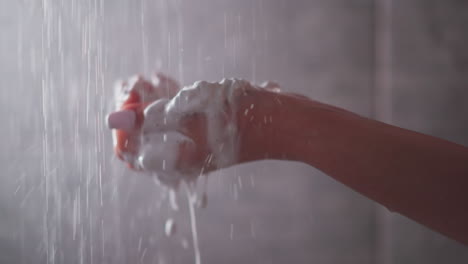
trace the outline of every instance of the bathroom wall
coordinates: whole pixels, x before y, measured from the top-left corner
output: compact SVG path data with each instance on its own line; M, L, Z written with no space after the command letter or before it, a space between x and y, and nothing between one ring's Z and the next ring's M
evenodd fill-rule
M189 216L183 191L179 196L179 211L170 210L165 192L149 178L129 171L113 156L110 132L105 128L103 118L111 110L114 81L136 73L149 74L156 70L164 71L187 85L198 79L219 80L225 77L243 78L256 82L275 80L288 92L295 92L400 126L442 137L463 144L468 144L465 100L468 96L467 84L467 37L463 29L468 6L462 1L382 0L266 0L216 1L162 0L10 1L0 1L0 110L3 126L0 132L0 164L3 168L0 179L0 263L193 263ZM196 211L202 263L466 263L468 256L466 248L403 217L390 212L311 167L294 163L266 161L236 167L210 175L208 179L208 208ZM166 218L175 218L177 226L175 237L165 238L164 225Z

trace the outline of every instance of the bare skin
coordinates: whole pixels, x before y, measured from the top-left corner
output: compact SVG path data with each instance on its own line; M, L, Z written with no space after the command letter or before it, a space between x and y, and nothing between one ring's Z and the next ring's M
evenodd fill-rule
M245 106L253 103L258 106L251 114L253 117L239 115L242 138L241 162L266 159L290 160L307 163L369 198L434 230L468 245L468 148L440 139L361 117L353 113L301 97L285 94L272 93L267 91L252 91L252 95L244 99ZM265 124L264 116L271 116L273 122Z

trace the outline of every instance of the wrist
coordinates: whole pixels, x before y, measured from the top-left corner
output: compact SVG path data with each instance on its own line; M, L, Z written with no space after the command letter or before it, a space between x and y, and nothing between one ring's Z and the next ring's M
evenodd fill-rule
M239 131L239 163L268 159L288 159L288 153L287 142L289 126L296 124L302 117L295 98L289 95L270 91L265 89L251 88L246 91L239 99L237 114L237 118ZM297 128L291 127L292 130Z
M266 90L253 87L248 87L238 99L236 115L238 127L238 136L239 148L238 159L239 163L249 162L268 158L271 148L270 144L272 136L272 125L270 121L273 117L274 113L274 107L271 99L272 93ZM267 120L261 123L262 119Z
M252 89L239 100L238 116L239 130L239 163L267 159L287 160L304 162L314 166L321 163L323 155L329 155L337 143L342 141L342 131L347 129L361 117L345 110L317 102L304 97L281 93L277 93L261 89Z

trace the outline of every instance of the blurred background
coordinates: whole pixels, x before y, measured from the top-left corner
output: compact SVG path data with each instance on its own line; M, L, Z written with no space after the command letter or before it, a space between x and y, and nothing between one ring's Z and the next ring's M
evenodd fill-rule
M173 76L185 85L197 80L219 80L225 77L244 78L253 82L272 80L279 82L285 91L301 93L315 99L343 107L363 115L467 145L468 138L468 35L465 28L468 23L468 2L460 0L177 0L0 0L0 167L0 263L194 263L188 212L184 196L180 195L180 211L170 210L163 190L150 179L128 171L113 155L110 131L106 129L103 119L112 108L113 82L137 73L150 74L158 69ZM266 161L236 167L210 175L208 183L208 208L196 211L202 263L378 263L468 263L468 248L387 210L310 167L301 164ZM169 217L177 221L177 232L171 239L164 236L164 223Z

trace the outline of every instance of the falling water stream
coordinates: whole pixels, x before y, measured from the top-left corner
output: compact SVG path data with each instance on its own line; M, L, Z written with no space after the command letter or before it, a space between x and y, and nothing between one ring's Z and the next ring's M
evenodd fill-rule
M315 260L325 263L342 263L355 257L364 264L372 253L372 221L362 215L371 215L372 207L356 195L308 167L278 162L248 164L211 174L209 188L200 182L197 187L203 191L197 201L192 187L172 195L149 178L129 170L114 155L110 131L105 126L105 116L113 110L114 82L137 74L149 76L156 71L165 72L185 86L198 80L219 81L224 78L241 78L257 83L270 80L286 85L285 90L304 94L331 102L344 102L363 112L368 108L366 103L351 101L358 97L364 98L371 79L362 69L370 69L365 55L372 49L368 37L356 38L353 32L369 28L367 11L360 11L365 4L347 4L358 16L346 11L343 21L337 19L341 5L336 1L298 1L294 6L283 0L198 0L1 0L0 5L0 111L1 115L0 144L1 183L0 188L0 263L97 264L156 263L161 264L198 263L309 263ZM164 226L168 218L178 225L173 235L167 238ZM188 199L174 210L171 205L172 196ZM352 82L357 89L350 92L348 84L351 76L359 76ZM206 205L207 195L210 203L204 210L197 210L195 204ZM347 51L344 46L358 50Z
M186 184L185 187L190 216L190 223L192 235L193 245L194 250L195 264L201 264L201 260L199 244L196 217L195 208L197 201L197 196L196 191L193 186L190 186L190 184Z
M84 0L80 1L41 0L12 2L9 8L22 19L17 19L17 59L20 87L29 93L27 86L41 87L25 99L34 98L34 103L28 103L22 110L37 114L27 117L34 121L22 124L24 128L33 130L41 138L33 144L41 158L38 182L25 177L31 187L24 181L16 193L25 197L21 207L32 216L35 210L27 210L32 206L44 210L36 216L25 218L41 227L38 236L42 242L37 250L37 259L43 258L46 263L126 263L138 258L141 263L151 262L150 258L156 258L161 263L178 263L188 257L179 241L191 233L193 250L192 261L201 264L200 249L195 211L197 203L206 203L206 192L198 202L195 187L187 185L185 191L188 206L174 212L166 203L163 189L154 185L145 186L148 179L135 177L118 162L113 154L109 131L105 127L104 117L112 108L113 84L117 79L126 78L136 73L150 74L157 69L165 69L183 84L188 76L207 77L203 64L211 64L214 58L203 54L202 39L193 38L197 32L186 32L182 1L151 0L129 1ZM238 64L240 38L228 39L228 31L239 33L241 20L239 15L223 12L217 18L223 25L217 43L227 51L220 60L222 67L214 66L220 72L216 76L220 79ZM163 221L172 214L180 214L176 222L178 226L188 222L188 227L179 228L175 238L163 238ZM153 197L139 204L137 192ZM196 60L196 71L187 66L187 58ZM28 262L28 246L27 242L23 249L24 262ZM133 240L138 242L137 253L130 246ZM141 234L142 230L155 230ZM256 59L250 66L255 67ZM146 228L138 227L142 223Z

